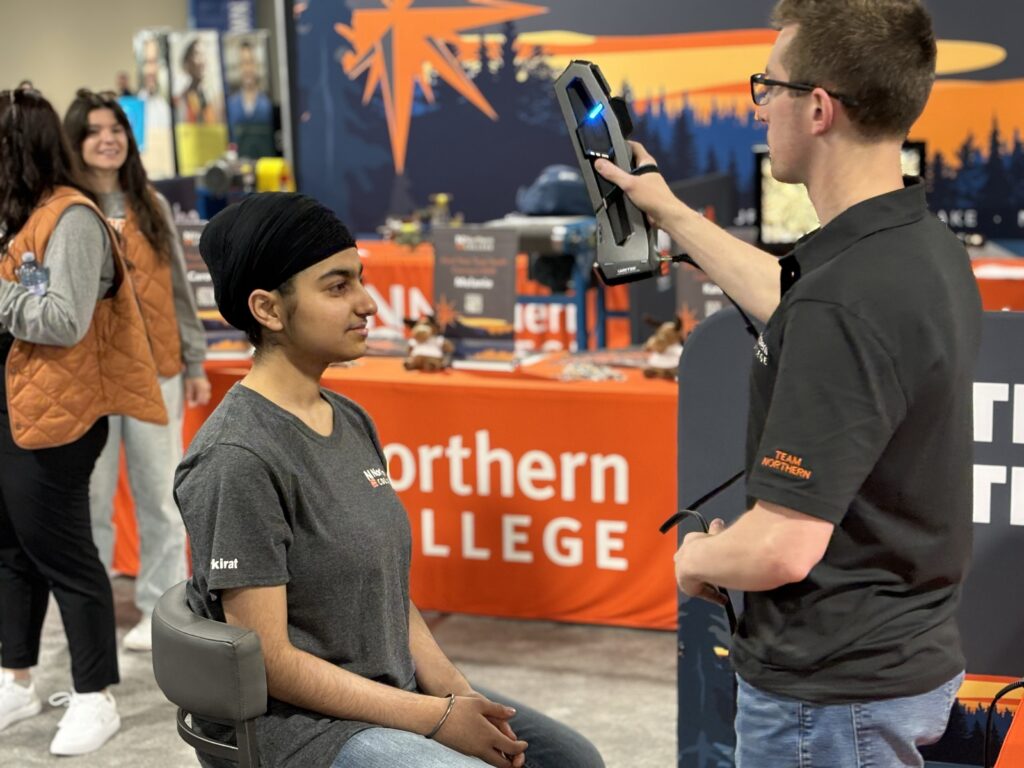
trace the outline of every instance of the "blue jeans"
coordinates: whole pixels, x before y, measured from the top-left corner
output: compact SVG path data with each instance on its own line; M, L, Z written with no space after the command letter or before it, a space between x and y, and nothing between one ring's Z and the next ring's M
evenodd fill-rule
M945 731L952 706L963 678L962 673L933 691L912 697L838 705L820 705L782 697L757 689L738 678L736 768L874 768L921 767L925 763L917 747L937 742Z
M359 733L347 741L335 759L332 768L486 768L488 764L476 758L466 756L435 741L411 732L378 727L373 727ZM492 700L515 708L518 712L508 721L518 737L530 743L526 753L526 768L603 768L604 763L596 748L585 738L568 727L506 697L478 687L478 691Z

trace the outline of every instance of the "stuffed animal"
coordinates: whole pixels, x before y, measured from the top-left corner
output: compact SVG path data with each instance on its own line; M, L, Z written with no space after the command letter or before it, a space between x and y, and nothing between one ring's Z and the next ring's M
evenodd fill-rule
M405 323L410 329L409 350L403 366L408 370L437 371L446 368L449 362L449 357L454 349L453 345L441 335L440 326L433 315L423 315L415 320L406 318Z
M644 318L648 323L656 327L654 334L643 344L643 349L649 353L646 364L642 370L643 374L646 378L663 378L669 380L675 380L682 350L683 338L682 321L678 317L673 321L659 323L650 318Z

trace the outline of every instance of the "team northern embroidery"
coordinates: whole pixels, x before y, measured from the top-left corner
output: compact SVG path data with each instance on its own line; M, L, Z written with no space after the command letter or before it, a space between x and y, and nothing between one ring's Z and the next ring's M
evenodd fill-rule
M811 479L813 472L802 465L804 464L804 458L779 450L775 450L774 455L764 456L761 460L761 466L781 474L789 475L799 479Z
M363 471L363 473L372 488L390 485L390 479L386 471L380 468L372 468Z

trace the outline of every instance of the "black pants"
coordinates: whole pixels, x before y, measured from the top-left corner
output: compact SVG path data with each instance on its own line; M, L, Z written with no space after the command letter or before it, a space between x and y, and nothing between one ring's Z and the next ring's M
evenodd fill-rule
M107 419L102 417L81 439L62 447L30 451L18 447L12 439L4 389L0 384L0 666L17 670L37 665L48 595L52 591L62 615L70 651L74 689L81 693L97 692L118 681L114 611L110 583L92 539L89 502L89 481L95 463L107 439ZM0 383L6 371L0 365Z

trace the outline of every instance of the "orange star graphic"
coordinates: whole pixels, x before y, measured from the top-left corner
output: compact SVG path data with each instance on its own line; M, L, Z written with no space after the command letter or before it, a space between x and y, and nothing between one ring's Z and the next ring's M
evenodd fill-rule
M382 94L396 172L401 174L404 170L415 88L418 83L429 103L433 103L434 95L425 69L432 67L442 78L482 112L495 121L498 117L489 103L467 76L447 45L458 45L460 32L546 13L548 8L503 0L469 0L471 5L456 7L413 7L419 0L381 0L381 9L356 9L352 11L351 25L335 23L335 31L352 45L353 49L343 56L342 69L353 81L366 71L367 75L362 104L366 105L379 85Z
M442 295L436 306L435 317L442 332L456 321L458 317L458 313L454 304L444 295Z
M699 323L699 319L697 318L696 314L689 306L684 303L681 310L677 313L681 324L681 338L686 339Z

